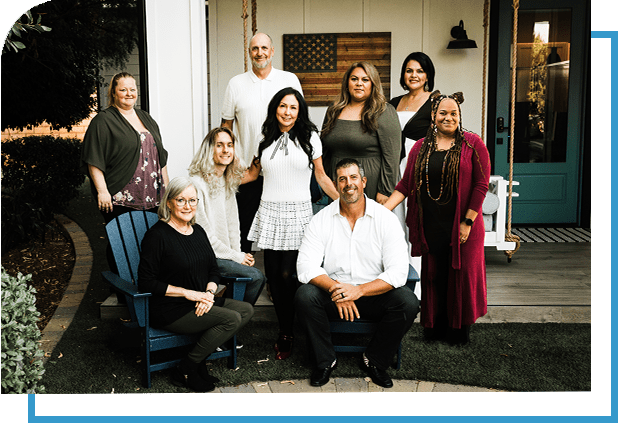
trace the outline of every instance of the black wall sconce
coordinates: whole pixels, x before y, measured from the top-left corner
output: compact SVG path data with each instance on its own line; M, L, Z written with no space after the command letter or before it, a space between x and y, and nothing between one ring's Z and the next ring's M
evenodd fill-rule
M451 31L451 36L456 40L451 40L448 45L446 49L458 49L473 48L477 48L477 43L473 40L469 40L466 32L464 28L463 20L460 20L459 25L452 28Z

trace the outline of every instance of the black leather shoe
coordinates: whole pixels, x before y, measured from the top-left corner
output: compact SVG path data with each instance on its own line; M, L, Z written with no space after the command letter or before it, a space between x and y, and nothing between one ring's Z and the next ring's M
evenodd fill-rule
M367 373L374 383L380 386L385 388L389 388L393 387L393 383L387 372L376 367L370 362L367 365L363 357L360 364L360 368Z
M313 372L311 376L310 382L311 386L315 386L317 387L325 385L329 380L329 378L332 372L337 366L338 362L336 360L331 366L324 368L316 368Z

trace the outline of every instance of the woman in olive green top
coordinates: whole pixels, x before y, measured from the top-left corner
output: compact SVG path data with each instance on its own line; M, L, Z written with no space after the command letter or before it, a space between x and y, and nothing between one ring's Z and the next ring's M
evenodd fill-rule
M137 96L136 82L132 75L122 72L113 77L109 87L109 107L95 116L91 122L85 135L82 150L82 169L90 176L92 191L106 223L122 213L133 210L147 210L156 212L168 181L167 167L167 153L162 144L158 125L148 113L135 107Z
M328 176L335 181L335 166L342 158L354 158L364 167L367 180L365 194L370 198L380 203L385 202L392 193L400 179L401 129L395 108L387 103L383 92L379 74L375 66L367 62L358 62L351 65L343 76L339 101L328 108L322 128L321 137L323 145L323 154L324 168Z

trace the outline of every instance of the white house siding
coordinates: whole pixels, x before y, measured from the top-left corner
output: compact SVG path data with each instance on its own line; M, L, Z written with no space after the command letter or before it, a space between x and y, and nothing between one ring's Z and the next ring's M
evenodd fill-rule
M431 57L437 70L435 87L445 93L463 91L466 100L462 106L463 121L465 128L478 133L481 127L482 74L483 0L259 0L257 15L258 30L269 34L273 39L275 51L273 66L282 69L282 34L289 33L359 32L392 32L391 96L404 93L398 82L401 62L411 51L423 51ZM146 0L146 21L150 101L151 113L160 124L166 147L170 153L169 171L171 176L184 175L193 154L210 128L220 123L220 109L225 89L230 78L244 71L242 4L240 0L209 0L206 7L204 0ZM475 40L480 48L463 50L447 50L451 28L458 25L461 18L464 22L468 37ZM326 107L311 107L311 119L320 127ZM206 34L205 7L209 8L208 34ZM247 31L251 31L250 20Z
M207 53L206 36L205 4L204 0L146 0L146 19L147 61L149 82L150 112L159 124L165 148L169 151L168 168L170 178L187 175L186 170L194 154L208 130Z
M289 33L378 32L392 32L391 95L395 96L404 93L398 82L401 63L410 52L422 51L430 56L436 67L436 79L435 88L447 93L462 91L465 97L462 112L464 127L478 133L481 128L483 40L483 0L258 0L257 19L258 31L267 33L273 38L275 51L273 66L282 69L282 34ZM242 5L242 1L220 0L209 0L210 17L211 103L212 124L219 124L221 102L227 83L231 77L244 71ZM477 41L478 49L447 50L451 28L458 25L461 18L469 38ZM310 111L312 119L317 125L321 125L326 107L312 107ZM250 19L247 31L251 31Z

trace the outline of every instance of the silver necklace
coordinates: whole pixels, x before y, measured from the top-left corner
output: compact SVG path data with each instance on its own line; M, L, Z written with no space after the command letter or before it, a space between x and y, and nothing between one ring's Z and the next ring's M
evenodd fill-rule
M191 230L191 226L189 225L186 230L183 231L171 218L170 220L171 226L179 232L185 235L187 235L190 230Z

